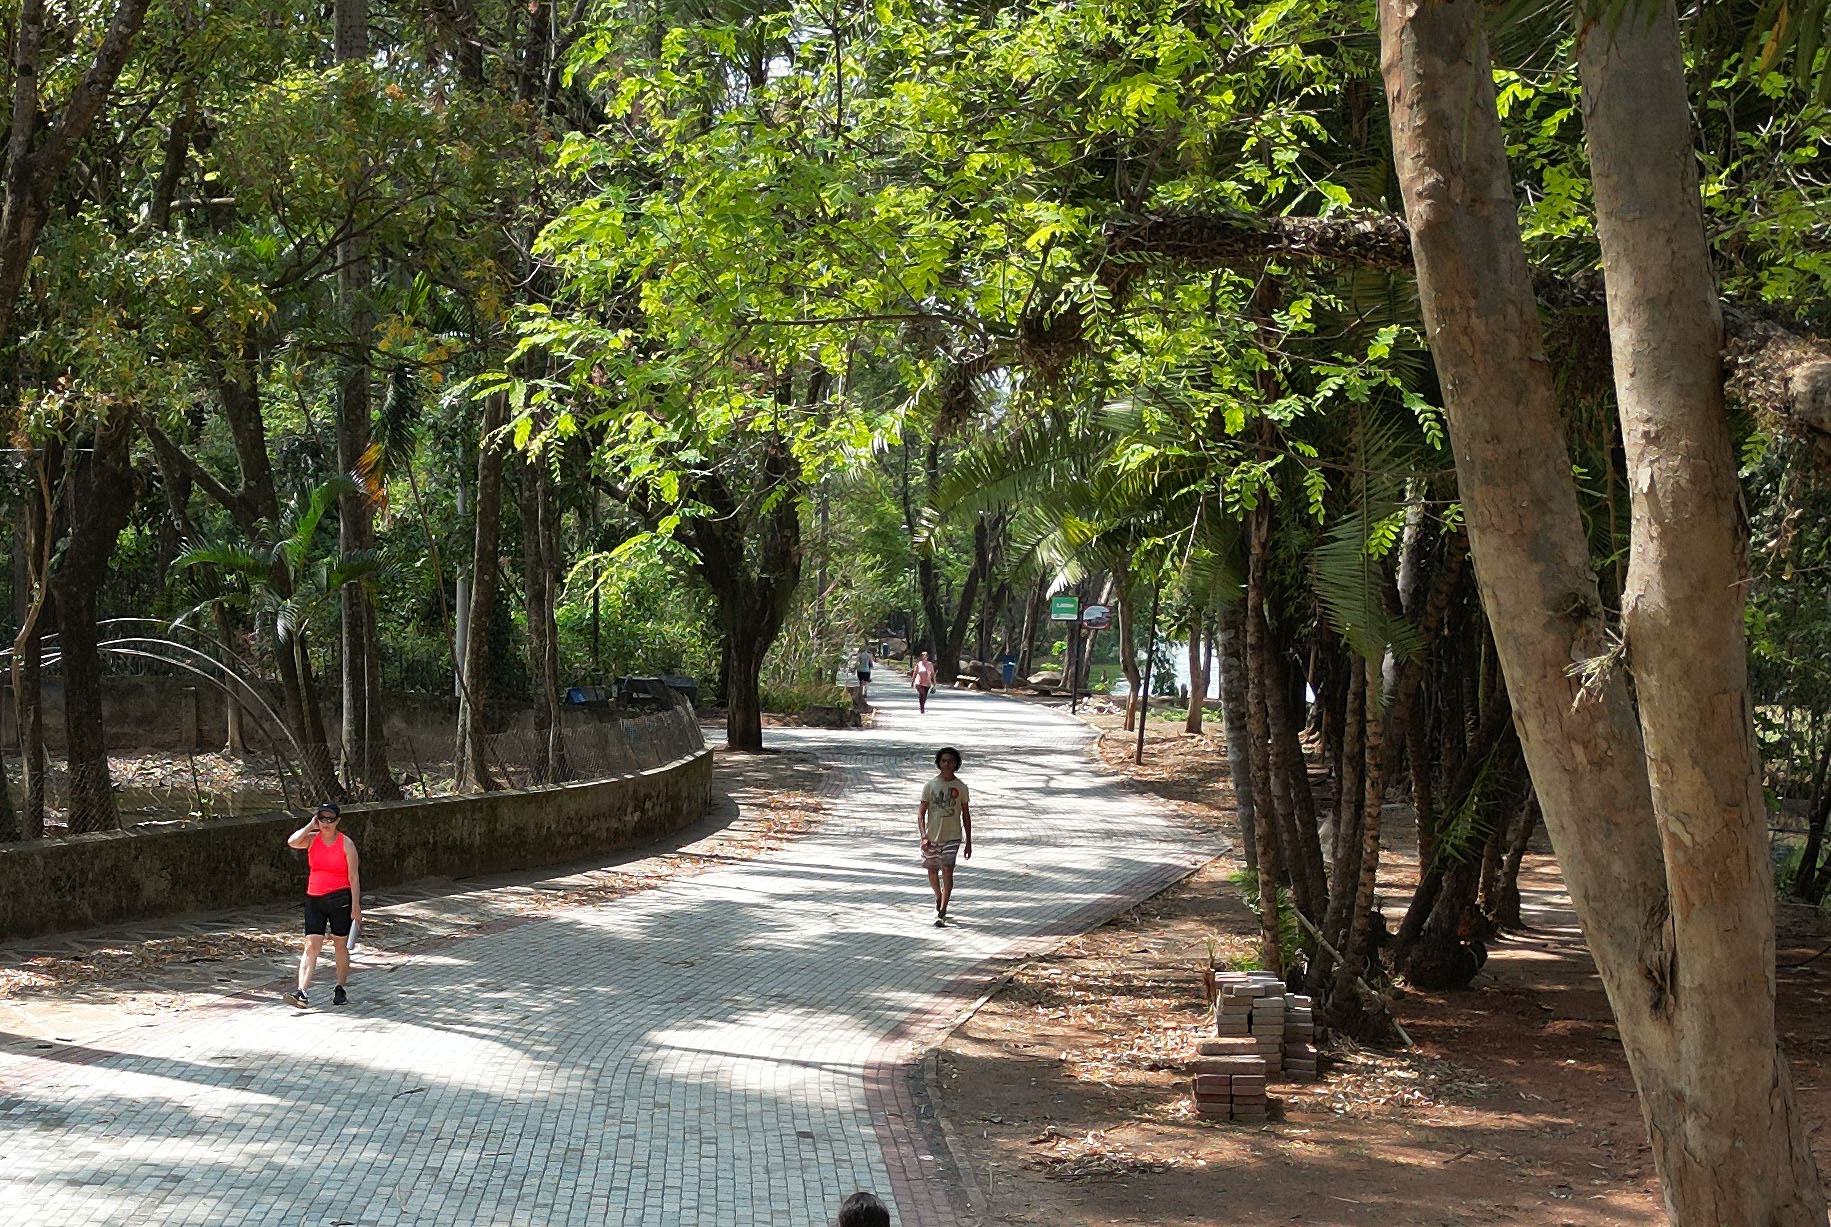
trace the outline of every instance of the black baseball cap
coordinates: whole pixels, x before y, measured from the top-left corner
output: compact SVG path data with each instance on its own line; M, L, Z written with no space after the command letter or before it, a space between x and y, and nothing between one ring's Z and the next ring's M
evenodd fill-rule
M335 817L340 817L340 807L334 802L326 801L320 803L315 809L314 814L316 815L328 813Z

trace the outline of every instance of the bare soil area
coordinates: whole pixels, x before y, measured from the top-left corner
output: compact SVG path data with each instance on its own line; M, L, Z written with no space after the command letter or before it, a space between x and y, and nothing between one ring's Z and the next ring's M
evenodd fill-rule
M1207 1028L1200 969L1211 952L1245 962L1253 952L1257 927L1231 878L1241 864L1230 851L1148 903L1016 970L1009 982L948 1039L939 1055L938 1108L959 1158L972 1170L987 1222L1064 1224L1253 1223L1425 1225L1501 1224L1598 1227L1664 1222L1635 1092L1606 1003L1547 848L1532 852L1520 880L1531 932L1501 939L1471 990L1447 993L1401 992L1394 1010L1417 1047L1380 1052L1343 1045L1329 1051L1319 1083L1274 1083L1274 1119L1263 1127L1212 1123L1193 1116L1175 1062ZM1831 926L1820 912L1783 908L1780 939L1782 1029L1822 1171L1831 1170L1831 1088L1819 1070L1831 1041L1831 955L1791 970L1831 940ZM1101 759L1216 834L1217 851L1235 830L1224 750L1217 736L1188 737L1178 723L1151 720L1143 768L1130 763L1132 744L1115 717L1095 715ZM1417 877L1416 855L1403 845L1382 855L1381 899L1395 926Z

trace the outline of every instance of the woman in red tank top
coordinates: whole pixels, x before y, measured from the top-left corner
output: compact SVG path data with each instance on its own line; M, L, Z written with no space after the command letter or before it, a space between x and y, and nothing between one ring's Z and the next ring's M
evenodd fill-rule
M337 981L332 1004L341 1005L347 1002L346 987L350 964L349 947L355 924L360 916L359 856L352 840L340 830L340 807L327 801L319 806L311 821L289 838L288 845L306 851L309 875L305 903L306 946L300 962L296 990L285 995L285 1001L301 1009L309 1006L308 990L328 930L333 942Z

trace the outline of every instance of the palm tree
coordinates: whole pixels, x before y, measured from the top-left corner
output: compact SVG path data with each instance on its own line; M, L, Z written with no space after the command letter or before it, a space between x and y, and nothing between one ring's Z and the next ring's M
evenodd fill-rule
M174 562L174 571L195 572L190 594L197 598L186 618L215 603L246 610L255 629L256 649L270 656L284 696L283 710L304 760L300 769L308 789L319 796L341 798L348 795L333 766L310 658L310 636L314 629L339 610L341 593L348 585L371 583L382 567L376 551L337 552L324 522L329 509L356 484L341 475L292 500L277 523L252 539L240 533L192 540Z

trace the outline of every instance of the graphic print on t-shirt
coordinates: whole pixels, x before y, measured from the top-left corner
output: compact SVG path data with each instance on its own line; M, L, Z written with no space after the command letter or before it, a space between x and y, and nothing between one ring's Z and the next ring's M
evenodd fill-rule
M943 843L963 839L962 812L969 800L969 792L965 782L957 778L950 780L937 776L924 787L923 797L928 806L923 837L932 843Z

